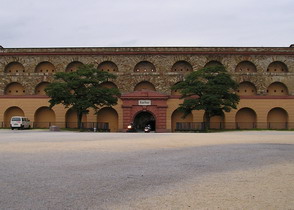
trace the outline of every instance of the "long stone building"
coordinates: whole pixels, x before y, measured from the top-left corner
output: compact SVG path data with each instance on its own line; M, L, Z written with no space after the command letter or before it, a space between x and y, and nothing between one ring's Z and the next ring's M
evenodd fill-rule
M93 110L82 118L86 127L91 127L100 123L107 125L111 132L124 131L130 122L134 122L140 128L148 122L156 132L168 132L181 130L197 129L203 121L204 115L203 111L194 111L184 119L177 109L182 100L177 92L171 91L171 86L182 80L187 73L211 65L224 65L235 80L240 84L238 92L241 99L237 109L218 117L212 118L211 127L217 129L250 129L254 128L279 129L294 129L294 47L269 48L259 47L150 47L127 47L125 48L9 48L0 48L0 127L9 127L10 117L19 115L28 117L34 127L48 127L53 124L62 127L75 127L77 119L74 111L59 105L49 109L48 98L45 94L44 89L53 79L53 75L57 72L64 72L75 71L80 64L93 64L102 71L107 71L117 75L117 79L103 84L108 87L118 87L122 94L117 105L113 107L104 107L95 115Z

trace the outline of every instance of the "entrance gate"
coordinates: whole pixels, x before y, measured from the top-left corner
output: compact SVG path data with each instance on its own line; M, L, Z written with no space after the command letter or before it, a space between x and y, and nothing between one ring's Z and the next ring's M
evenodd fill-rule
M151 131L155 131L156 125L154 116L151 113L142 111L135 116L134 121L135 126L138 131L143 131L144 128L148 125L150 125L151 129Z
M145 123L150 123L152 129L158 132L167 132L166 125L166 119L167 101L168 97L167 95L148 90L141 91L135 91L131 93L125 94L120 97L123 103L122 107L123 111L123 129L126 130L128 125L132 122L137 123L139 127L139 129L143 129L143 126L145 126Z

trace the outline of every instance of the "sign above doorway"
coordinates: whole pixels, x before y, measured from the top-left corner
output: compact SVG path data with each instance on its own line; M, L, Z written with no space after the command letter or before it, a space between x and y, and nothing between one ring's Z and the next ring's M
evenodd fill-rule
M143 106L147 106L151 105L151 100L138 100L138 105Z

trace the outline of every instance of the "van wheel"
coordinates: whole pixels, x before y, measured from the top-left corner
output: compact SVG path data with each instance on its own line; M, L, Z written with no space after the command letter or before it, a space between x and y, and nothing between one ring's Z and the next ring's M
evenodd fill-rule
M31 126L29 125L28 129L31 129Z
M11 130L14 130L13 126L12 128L11 126Z

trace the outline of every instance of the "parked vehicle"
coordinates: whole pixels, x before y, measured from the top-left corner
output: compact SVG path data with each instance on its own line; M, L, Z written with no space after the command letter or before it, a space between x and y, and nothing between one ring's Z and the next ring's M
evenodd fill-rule
M136 129L134 123L130 123L127 127L127 132L136 132Z
M30 121L28 118L21 116L14 116L11 118L10 125L11 129L13 130L14 128L21 129L26 129L24 128L28 129L31 128Z
M152 126L148 125L144 127L144 131L145 133L149 133L151 131L151 127Z

